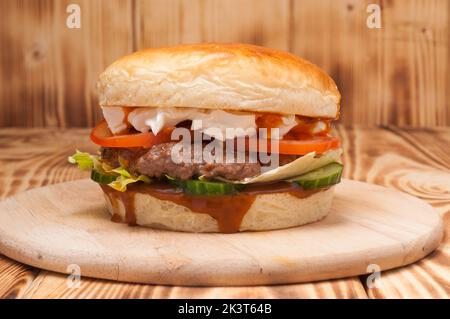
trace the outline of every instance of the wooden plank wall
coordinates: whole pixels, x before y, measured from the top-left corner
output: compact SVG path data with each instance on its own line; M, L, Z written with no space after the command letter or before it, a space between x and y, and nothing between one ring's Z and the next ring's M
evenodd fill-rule
M347 125L358 124L369 125L390 124L402 126L429 127L450 125L450 1L445 0L55 0L0 0L0 46L0 126L57 127L92 126L100 117L96 103L97 99L95 84L98 73L116 58L139 48L208 41L253 43L291 51L308 59L325 69L337 82L343 96L341 123ZM71 2L81 5L82 29L68 29L65 24L67 15L66 8ZM366 25L368 3L378 3L382 8L382 29L369 29Z

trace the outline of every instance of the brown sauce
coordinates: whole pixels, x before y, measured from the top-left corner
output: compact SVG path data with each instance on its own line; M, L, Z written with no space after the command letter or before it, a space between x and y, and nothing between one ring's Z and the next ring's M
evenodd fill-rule
M111 201L114 213L111 220L114 222L125 222L131 225L136 225L136 217L134 207L134 198L137 193L147 194L161 200L167 200L190 209L192 212L207 214L217 220L220 232L229 233L238 232L242 221L245 215L252 205L255 200L257 195L278 193L282 193L286 192L299 198L305 198L322 190L304 190L294 184L287 182L279 182L261 185L250 185L244 190L234 195L214 196L190 196L185 194L182 189L176 188L169 184L156 182L151 184L139 184L129 185L127 192L119 192L106 185L101 185L102 189ZM125 210L125 221L121 220L118 210L118 199L123 203Z

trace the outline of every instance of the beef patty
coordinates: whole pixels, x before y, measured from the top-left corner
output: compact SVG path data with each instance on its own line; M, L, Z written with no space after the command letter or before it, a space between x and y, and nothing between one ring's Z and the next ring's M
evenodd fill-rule
M112 166L116 167L124 163L129 169L134 174L138 173L152 177L160 178L166 174L173 177L185 180L193 177L202 175L208 178L221 177L232 180L237 180L258 175L261 171L261 164L257 162L255 163L208 163L204 161L200 163L195 163L191 159L191 163L176 163L172 160L171 153L172 149L178 142L169 142L156 145L149 149L137 148L123 149L125 148L103 148L101 154L102 159ZM191 158L193 159L194 153Z

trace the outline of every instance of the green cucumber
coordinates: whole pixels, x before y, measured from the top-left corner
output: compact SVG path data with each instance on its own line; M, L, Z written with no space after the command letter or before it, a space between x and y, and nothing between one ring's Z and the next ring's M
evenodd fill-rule
M166 178L169 183L176 187L182 188L184 192L189 195L231 195L236 193L244 188L244 185L213 181L199 180L195 179L183 180L171 177L166 174Z
M109 174L101 173L95 170L92 170L91 173L91 179L96 182L102 184L108 184L116 180L118 176Z
M309 172L293 179L291 181L302 187L304 189L309 189L322 188L330 186L339 183L341 179L343 169L343 165L339 163L335 162Z
M237 193L241 188L242 190L242 185L238 185L227 183L206 181L194 180L188 180L183 182L184 192L189 195L231 195Z

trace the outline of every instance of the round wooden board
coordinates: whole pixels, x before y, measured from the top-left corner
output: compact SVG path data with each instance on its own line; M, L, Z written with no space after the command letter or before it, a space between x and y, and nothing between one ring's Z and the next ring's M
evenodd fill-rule
M409 264L427 255L437 247L443 235L443 225L440 216L427 204L409 195L379 186L349 180L345 180L336 187L336 194L330 215L322 221L300 227L274 231L231 234L199 234L164 231L112 223L105 208L100 187L89 180L80 180L35 189L13 196L0 203L0 253L18 261L37 267L64 273L70 273L74 264L80 267L82 276L134 282L174 285L190 285L219 286L294 283L344 277L364 274L374 270L368 265L375 264L384 270Z

